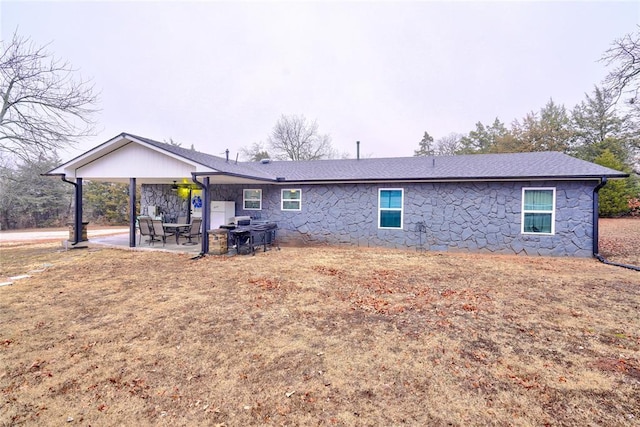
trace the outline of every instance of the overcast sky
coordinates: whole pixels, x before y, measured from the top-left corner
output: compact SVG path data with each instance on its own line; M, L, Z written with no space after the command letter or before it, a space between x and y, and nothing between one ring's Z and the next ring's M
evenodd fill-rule
M376 157L411 156L426 130L437 139L452 132L467 134L477 122L490 123L497 117L507 124L533 110L538 110L551 98L570 109L606 75L606 69L598 60L614 39L633 31L640 22L640 2L212 2L22 2L0 1L2 40L10 38L15 29L40 45L50 43L49 50L57 57L68 60L101 91L98 134L62 156L65 161L125 131L161 141L172 140L211 154L221 155L227 147L234 158L241 147L265 140L281 114L300 114L318 122L321 133L330 133L334 147L355 157L355 141L360 139L362 153Z

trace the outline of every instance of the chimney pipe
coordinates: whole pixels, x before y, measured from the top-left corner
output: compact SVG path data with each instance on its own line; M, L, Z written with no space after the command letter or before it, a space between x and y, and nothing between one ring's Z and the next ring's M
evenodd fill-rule
M229 149L227 149L225 150L226 156L226 161L228 164L229 160Z
M357 160L361 159L360 158L360 141L356 141L357 147Z

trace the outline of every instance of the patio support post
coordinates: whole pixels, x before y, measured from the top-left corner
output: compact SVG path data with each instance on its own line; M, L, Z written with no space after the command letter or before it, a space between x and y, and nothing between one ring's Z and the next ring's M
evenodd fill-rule
M82 178L76 178L75 193L75 207L74 230L74 240L73 245L76 245L82 241L83 203Z
M209 199L210 197L209 192L210 178L207 176L204 177L202 182L198 181L196 173L192 172L192 181L202 188L203 196L202 223L202 228L201 251L200 256L208 254L209 248L208 232L210 225L210 203Z
M129 247L136 247L136 178L130 178L129 189L129 193L130 199L129 203L130 213L130 219L129 242Z
M202 248L201 250L203 254L208 254L209 250L209 246L208 231L210 227L210 202L209 200L210 196L209 191L210 179L207 175L203 180L204 187L203 196L203 202L204 204L203 209L202 236L201 240L202 244Z

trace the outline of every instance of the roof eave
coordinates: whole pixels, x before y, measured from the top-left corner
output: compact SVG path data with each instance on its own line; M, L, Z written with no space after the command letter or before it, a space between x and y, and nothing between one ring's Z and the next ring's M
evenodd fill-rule
M260 177L242 174L227 172L192 172L192 176L198 177L215 176L226 176L238 178L247 179L266 182L278 182L278 179L272 178Z
M588 180L599 181L604 177L608 179L623 179L629 177L629 174L606 174L602 175L576 175L554 176L532 176L480 177L441 177L419 178L370 178L364 179L360 178L342 179L312 179L294 180L280 179L276 182L280 184L314 184L363 183L390 182L413 182L417 183L424 182L458 182L481 181L491 181L493 182L506 181L512 182L517 181L549 181L553 180L562 181L569 181Z

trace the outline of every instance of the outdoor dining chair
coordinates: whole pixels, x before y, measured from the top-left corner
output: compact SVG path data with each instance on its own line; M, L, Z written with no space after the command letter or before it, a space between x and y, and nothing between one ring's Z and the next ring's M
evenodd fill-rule
M142 240L142 236L149 236L147 243L150 245L155 239L153 229L150 218L139 217L138 220L139 229L140 233L140 237L138 245L140 245Z
M162 220L152 220L153 232L155 237L162 237L163 247L166 243L166 238L170 236L172 236L176 233L169 231L165 230Z
M194 237L198 237L198 241L201 234L200 228L201 228L202 218L194 218L189 228L185 231L179 234L180 236L185 237L189 240L187 244L194 244L191 239Z
M177 223L180 224L187 224L187 216L179 216L177 220ZM182 234L184 232L188 231L189 227L182 227L178 229L179 233L180 234Z

